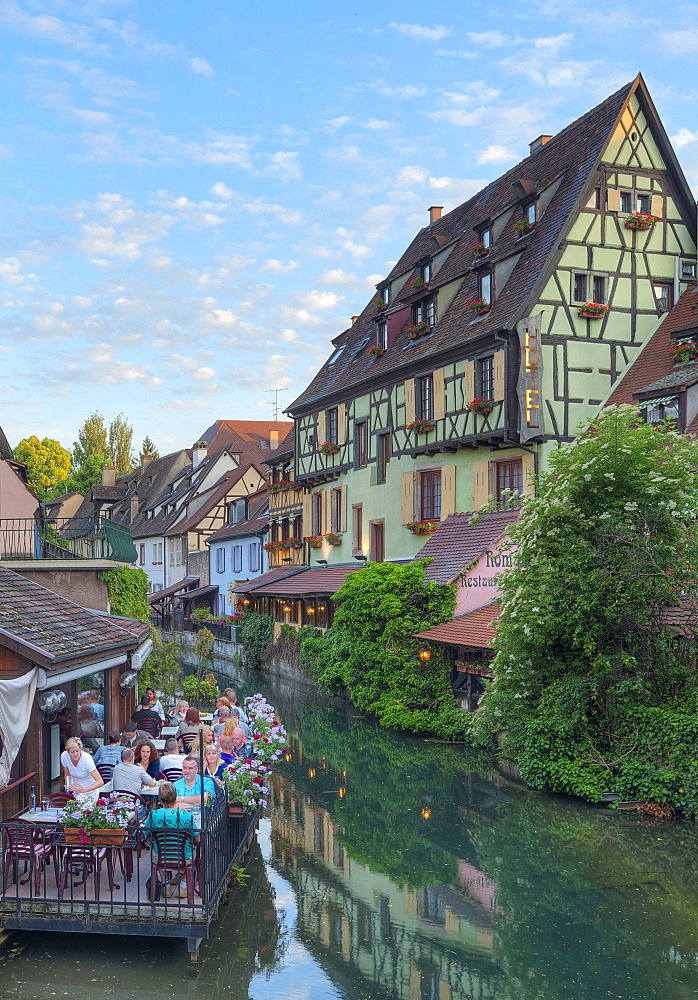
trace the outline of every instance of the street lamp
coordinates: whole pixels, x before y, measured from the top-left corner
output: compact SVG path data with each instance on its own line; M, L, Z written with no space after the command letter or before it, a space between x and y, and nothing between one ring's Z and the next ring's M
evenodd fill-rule
M424 646L419 649L417 655L419 659L422 663L427 663L431 660L432 656L432 650L428 647Z

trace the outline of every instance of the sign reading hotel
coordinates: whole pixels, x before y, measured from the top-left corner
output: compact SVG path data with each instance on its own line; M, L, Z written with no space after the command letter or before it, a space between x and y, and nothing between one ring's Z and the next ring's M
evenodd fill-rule
M517 325L520 344L520 365L517 389L519 398L520 414L520 440L524 442L545 432L542 399L542 379L543 371L541 341L541 316L523 318Z
M456 608L454 612L454 617L476 610L496 600L499 595L499 589L496 582L497 575L504 569L512 565L512 550L502 553L496 548L491 550L487 550L470 569L462 573L457 582L456 597Z

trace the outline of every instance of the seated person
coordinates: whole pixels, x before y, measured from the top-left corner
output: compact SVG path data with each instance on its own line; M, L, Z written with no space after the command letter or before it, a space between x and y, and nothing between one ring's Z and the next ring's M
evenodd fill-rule
M133 713L131 720L138 726L139 722L148 720L154 722L156 726L155 738L159 738L161 727L162 729L162 721L158 713L152 710L150 706L150 695L144 694L141 699L140 704L140 709Z
M125 723L122 733L121 742L123 746L134 748L137 742L142 739L148 739L152 738L150 734L137 728L136 724L132 721Z
M229 706L223 706L218 709L217 716L218 721L213 726L213 731L217 739L221 734L222 735L225 723L228 721L230 710Z
M238 727L243 731L246 739L249 739L250 729L248 723L243 720L243 714L241 710L238 706L232 706L229 710L229 717L233 722L237 722Z
M156 694L155 690L151 688L146 689L146 693L149 697L149 705L152 711L157 713L163 723L165 720L165 713L162 705Z
M108 743L99 747L94 755L94 760L95 766L100 764L113 766L120 762L122 749L121 742L121 735L117 732L109 734Z
M213 779L216 784L220 787L222 786L222 773L227 764L222 758L221 753L216 745L212 745L205 748L204 753L204 761L203 772L204 776Z
M116 792L121 791L139 795L143 787L155 787L157 783L146 771L135 763L135 752L129 748L123 748L121 755L121 762L115 765L112 777L112 789ZM144 806L138 805L138 812L139 821L145 817L146 811Z
M202 724L197 708L188 708L185 715L184 721L179 725L176 737L178 738L184 734L191 734L198 735L200 729Z
M188 702L185 700L179 700L176 704L175 712L171 718L170 723L173 726L178 726L184 722L185 716L189 706Z
M230 708L230 703L226 697L222 696L217 699L216 706L213 714L213 718L214 722L219 722L221 717L220 713L222 708Z
M231 707L237 707L241 713L241 720L248 724L249 720L242 707L238 703L237 696L235 690L231 688L226 688L222 695L229 700L228 701Z
M203 737L204 746L211 746L215 745L215 737L214 730L209 726L203 723L201 730ZM197 737L190 746L190 753L197 753L200 749L200 740L198 735Z
M220 738L221 759L224 765L226 766L237 759L234 752L234 742L232 736L228 735Z
M177 807L177 793L173 784L168 782L162 782L159 787L158 798L158 807L149 813L144 824L144 830L170 830L177 829L190 831L195 835L192 840L186 839L184 846L184 854L187 859L191 858L193 854L193 843L199 841L199 832L195 824L192 812L187 809L183 810ZM152 837L152 847L153 853L157 858L158 850L156 841Z
M233 748L232 752L236 759L244 759L252 756L252 746L247 740L243 731L239 726L233 730L231 735L233 743Z
M182 764L183 777L173 784L177 793L176 803L179 807L195 809L200 805L202 792L202 780L198 773L198 763L195 757L187 755ZM216 786L210 777L203 777L203 784L204 796L208 793L210 797L209 801L212 801L216 793Z
M160 754L151 740L143 740L138 743L134 749L135 759L136 764L138 765L149 774L151 778L157 780L160 772Z
M163 754L160 758L160 769L161 773L170 768L176 768L180 770L186 755L180 752L178 743L175 737L171 737L166 740Z

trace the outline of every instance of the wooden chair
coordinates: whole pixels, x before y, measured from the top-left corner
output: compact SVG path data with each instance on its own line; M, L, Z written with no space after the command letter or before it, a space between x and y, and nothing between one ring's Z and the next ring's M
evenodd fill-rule
M161 772L164 776L166 780L173 783L183 777L183 772L181 768L174 767L170 767L162 770Z
M177 878L185 880L187 892L187 904L194 905L195 852L194 835L190 830L170 829L154 829L150 831L153 847L151 858L151 878L150 901L154 903L158 880L158 873L164 873L167 881ZM186 847L189 843L191 850L191 857L186 858Z
M193 744L197 738L197 734L193 733L183 733L179 738L183 748L183 752L189 753Z
M161 720L155 718L151 719L138 719L138 729L148 734L153 738L158 740L162 726Z
M49 796L49 804L51 808L64 808L68 801L74 800L74 796L72 792L67 792L63 791L61 792L54 793Z
M58 886L58 862L53 837L53 832L25 820L17 819L0 825L8 839L4 857L4 882L5 888L9 883L8 878L11 865L14 870L14 880L18 885L29 881L34 875L34 896L41 896L41 876L49 861L53 860L56 882ZM27 877L20 880L18 873L18 866L21 861L24 866L24 872Z
M107 863L108 882L110 890L115 889L112 848L102 847L94 845L67 844L60 846L61 856L61 873L58 885L58 897L62 900L71 875L75 873L75 868L80 868L82 876L80 883L86 882L92 873L94 882L94 901L100 901L100 883L103 864Z
M114 768L115 765L111 764L97 764L96 768L106 784L111 781Z

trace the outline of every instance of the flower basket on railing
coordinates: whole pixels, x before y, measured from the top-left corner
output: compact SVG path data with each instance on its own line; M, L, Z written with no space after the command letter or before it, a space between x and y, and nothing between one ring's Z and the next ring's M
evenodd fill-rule
M372 357L377 358L383 356L385 353L385 349L374 345L368 348L367 351Z
M520 219L512 227L517 237L519 237L527 233L534 228L533 224L527 219Z
M311 549L318 549L322 548L323 540L322 536L306 536L305 541Z
M423 321L415 324L408 324L403 327L403 331L409 340L414 340L431 332L431 328L428 323Z
M269 789L265 783L268 770L264 764L250 757L243 760L235 760L224 769L221 775L224 784L229 805L229 815L243 815L246 809L266 806ZM238 806L237 810L231 810L230 806Z
M485 246L482 242L480 242L470 247L470 252L473 260L477 260L481 259L485 257L489 254L489 248Z
M477 315L484 314L490 311L490 304L483 297L468 304L468 308Z
M282 541L270 542L264 544L263 549L269 553L274 553L287 550L290 546L289 547L287 540Z
M324 540L329 544L333 546L337 546L341 545L342 541L342 534L338 533L328 533L323 536Z
M422 291L427 289L428 285L421 277L415 276L408 281L405 286L405 291L409 293Z
M88 843L113 845L123 843L126 827L133 814L133 807L121 802L104 798L95 799L88 797L69 799L64 808L64 835L67 843L90 844Z
M692 341L687 341L678 344L674 347L670 349L670 353L676 363L682 365L686 365L698 359L698 345Z
M317 451L324 455L333 455L339 452L339 446L336 442L326 441L318 446Z
M268 493L274 494L291 489L299 489L299 486L290 480L280 480L275 483L268 484L266 488Z
M285 541L286 546L290 549L303 549L303 541L296 537L291 537Z
M592 302L583 305L578 308L578 315L583 318L596 319L601 318L608 310L608 305Z
M626 228L642 231L649 230L658 219L652 215L640 212L635 212L625 216L624 224Z
M406 528L416 535L428 535L434 533L438 526L438 522L430 520L421 520L419 521L411 522L405 525Z
M493 409L492 401L479 397L467 403L465 407L466 411L485 416L489 415Z
M407 430L413 431L417 434L424 434L433 431L435 426L430 420L424 419L418 419L405 426Z
M376 298L371 305L370 310L372 316L377 316L381 314L387 307L387 303L384 302L382 298Z

